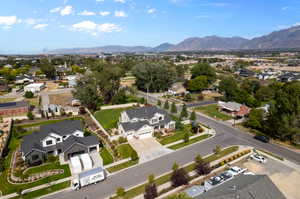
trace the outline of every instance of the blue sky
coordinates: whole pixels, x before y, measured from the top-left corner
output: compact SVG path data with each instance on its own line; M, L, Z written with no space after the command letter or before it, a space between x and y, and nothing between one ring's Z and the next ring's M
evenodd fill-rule
M79 47L92 47L106 45L138 45L155 46L164 42L177 43L189 37L214 35L223 36L239 36L251 38L295 25L300 22L300 1L295 0L182 0L59 0L1 0L0 13L0 53L39 53L45 48L49 49Z

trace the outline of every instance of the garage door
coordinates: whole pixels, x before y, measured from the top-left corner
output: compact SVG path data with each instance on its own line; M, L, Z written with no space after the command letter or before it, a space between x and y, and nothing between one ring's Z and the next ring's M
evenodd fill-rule
M152 133L150 132L147 133L139 135L140 140L141 139L150 138L152 137Z

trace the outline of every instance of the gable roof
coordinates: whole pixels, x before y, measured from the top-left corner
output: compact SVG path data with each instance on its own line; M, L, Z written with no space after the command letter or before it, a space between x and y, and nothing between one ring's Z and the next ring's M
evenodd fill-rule
M142 107L128 110L125 111L130 119L136 118L140 118L149 119L153 117L156 113L161 113L159 114L167 115L167 112L164 110L160 109L155 106L144 106L146 107Z
M211 189L195 198L198 199L238 199L236 198L245 199L286 199L284 195L280 191L274 184L267 175L241 175L230 180L216 187Z
M151 126L150 125L148 121L139 121L137 122L128 122L120 123L120 126L121 124L123 128L126 132L129 131L133 131L131 130L137 131L143 127L145 125L147 125Z
M234 102L224 102L220 101L219 100L218 105L225 109L232 111L239 111L242 105L243 104L241 104Z
M48 135L53 132L54 133L59 135L62 136L71 134L77 130L82 131L83 129L83 125L81 121L79 120L64 120L64 121L52 124L50 124L44 125L40 127L40 132L42 132L46 135Z
M99 143L98 138L94 135L89 136L85 137L78 137L71 135L71 136L67 138L68 139L61 143L62 149L63 153L64 152L74 145L74 144L78 144L82 145L86 147L96 145L100 144Z

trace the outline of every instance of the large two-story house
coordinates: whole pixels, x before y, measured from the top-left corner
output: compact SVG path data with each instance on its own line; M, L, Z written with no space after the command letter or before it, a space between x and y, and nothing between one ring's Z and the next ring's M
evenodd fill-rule
M153 136L154 131L163 129L167 130L171 130L175 129L175 122L170 119L167 112L154 106L148 106L127 110L122 112L119 121L118 128L120 136L125 137L129 139L134 138L145 138Z
M93 151L99 151L99 142L96 136L93 135L84 137L83 126L82 122L79 120L67 120L58 123L45 125L41 126L39 131L28 135L24 136L21 146L22 157L27 164L32 165L40 164L46 160L48 156L52 155L55 156L61 155L64 159L66 161L71 157L75 156L80 154L89 153Z

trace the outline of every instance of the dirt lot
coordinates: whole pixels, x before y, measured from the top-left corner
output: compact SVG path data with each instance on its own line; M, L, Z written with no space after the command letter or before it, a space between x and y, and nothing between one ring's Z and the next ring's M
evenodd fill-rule
M59 85L57 83L51 82L46 82L46 87L45 91L48 91L57 90Z
M292 168L289 167L285 165L279 161L275 160L269 158L267 163L263 164L251 160L244 162L242 166L248 168L248 169L256 174L264 174L269 176L273 182L284 194L287 198L288 199L299 199L300 191L299 186L300 188L300 173Z
M50 103L51 104L56 104L64 106L71 106L71 104L73 97L71 93L64 93L62 94L55 94L49 95Z

